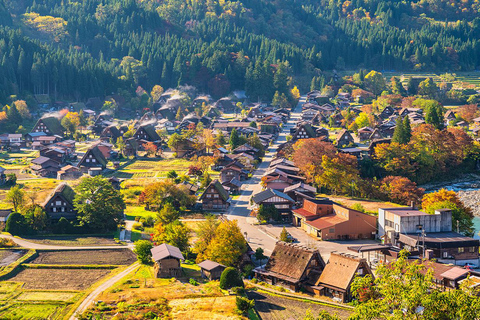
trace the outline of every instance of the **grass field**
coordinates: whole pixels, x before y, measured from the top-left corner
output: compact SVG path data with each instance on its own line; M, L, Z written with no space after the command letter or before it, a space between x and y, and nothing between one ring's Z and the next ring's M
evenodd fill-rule
M19 295L16 299L23 301L63 301L65 302L71 300L76 297L80 293L76 292L71 292L51 291L25 291Z
M5 319L30 319L34 320L55 319L62 319L62 316L66 307L65 305L53 304L28 304L22 303L20 304L12 304L7 308L0 312L0 318Z
M183 159L142 159L127 163L121 166L119 170L111 175L122 179L135 179L158 178L165 177L168 171L174 170L180 174L186 172L188 168L192 163L191 161Z
M125 248L125 249L99 250L83 250L73 251L69 250L61 251L38 251L38 257L29 263L34 264L41 264L64 265L130 265L136 261L136 255L129 249Z
M31 242L41 244L49 245L70 246L99 246L122 245L115 241L112 234L112 237L87 237L89 236L81 237L82 236L74 237L68 237L70 236L60 237L54 236L46 238L34 237L26 237L25 239Z
M26 268L8 280L24 283L23 289L42 290L84 290L110 273L112 270L98 269L32 269Z
M145 218L149 216L156 218L156 213L154 212L145 210L144 207L131 205L132 206L127 206L125 212L126 220L134 220L137 216Z

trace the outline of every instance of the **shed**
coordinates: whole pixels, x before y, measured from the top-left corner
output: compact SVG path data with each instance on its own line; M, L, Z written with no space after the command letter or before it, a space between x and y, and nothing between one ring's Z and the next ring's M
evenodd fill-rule
M210 260L206 260L202 262L197 265L201 268L201 276L210 280L215 280L220 279L222 273L226 268L226 266Z
M182 274L181 261L185 260L179 248L164 243L151 249L152 257L155 262L154 270L157 277L180 277Z
M8 219L8 218L12 212L12 209L2 209L4 210L0 210L0 222L4 222L5 223Z

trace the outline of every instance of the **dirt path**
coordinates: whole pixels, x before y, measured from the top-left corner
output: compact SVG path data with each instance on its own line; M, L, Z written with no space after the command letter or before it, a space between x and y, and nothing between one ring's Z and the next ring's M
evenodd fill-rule
M75 250L96 249L119 249L130 248L131 246L112 245L108 246L72 246L50 245L40 244L32 242L19 238L4 234L0 234L0 238L5 238L10 239L20 246L24 248L33 249L62 250L69 249Z
M255 291L247 292L248 298L255 300L255 307L263 320L303 319L305 316L308 309L315 317L322 310L326 310L330 315L337 314L342 319L347 319L352 312L343 309L326 306L310 302L278 296L270 295L266 293Z
M87 296L75 311L69 320L76 320L78 315L83 313L98 296L100 294L108 289L116 283L126 276L136 268L140 265L136 262L120 273L109 279L103 283Z
M3 258L0 262L0 266L7 266L14 262L24 255L27 252L24 250L17 250L12 252L10 252L12 253Z

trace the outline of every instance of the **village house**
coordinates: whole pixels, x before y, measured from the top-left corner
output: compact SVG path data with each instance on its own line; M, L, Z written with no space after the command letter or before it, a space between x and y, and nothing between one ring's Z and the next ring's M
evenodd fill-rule
M31 163L32 164L30 167L34 173L35 174L39 176L46 177L56 177L57 173L60 169L60 164L56 161L46 157L42 156L32 160Z
M242 182L241 182L235 178L233 178L229 181L226 181L222 182L222 185L229 194L236 194L239 192L242 185Z
M13 211L12 209L1 209L0 212L0 223L7 223L5 222L9 219L8 218Z
M202 202L202 206L203 210L223 210L228 208L230 204L230 201L228 193L219 181L215 179L210 183L201 196L199 200Z
M123 136L123 135L117 127L113 125L107 127L101 132L100 137L100 139L103 141L111 141L116 142L118 138Z
M256 194L252 196L252 200L255 205L258 206L262 205L266 206L270 205L275 207L281 216L281 220L286 221L291 221L291 210L295 202L294 200L284 193L270 188Z
M250 127L250 123L248 122L215 122L213 125L213 130L218 130L222 131L231 132L234 128L238 130L238 129L242 128L246 128Z
M61 183L45 201L42 206L45 211L52 220L58 220L63 217L67 219L72 220L76 218L76 211L73 205L74 201L75 193L71 187L65 183Z
M100 150L97 146L92 146L94 147L89 148L80 161L77 166L82 169L82 173L87 171L91 168L98 168L102 170L106 169L107 161Z
M285 188L283 192L288 195L294 200L297 205L298 206L302 206L305 199L314 199L315 197L316 191L317 191L315 187L309 185L303 182L298 183Z
M315 294L329 297L340 302L348 302L352 300L351 285L355 277L359 276L363 277L369 275L374 276L370 268L367 263L366 259L362 259L348 254L343 254L332 252L329 260L314 287L312 287Z
M63 167L62 167L60 171L57 172L57 179L60 180L75 180L80 178L83 174L79 168L71 165L67 165Z
M341 240L364 239L370 239L375 235L377 226L377 221L376 217L354 210L344 207L326 198L322 199L305 199L303 203L303 207L293 211L293 225L303 229L307 234L320 240Z
M451 124L452 122L456 120L456 116L454 111L452 110L448 110L444 115L444 120L447 126Z
M236 148L232 151L234 154L245 153L250 155L256 158L258 153L260 150L246 143Z
M457 265L464 265L468 262L479 266L479 250L480 240L471 238L452 231L452 211L449 209L441 209L435 210L434 214L428 214L418 210L413 207L399 207L395 208L380 208L378 218L378 236L386 243L391 243L395 246L406 249L410 251L418 251L422 252L431 249L433 252L433 258L442 263L451 263Z
M37 132L43 132L47 135L51 136L54 135L63 136L64 132L64 130L58 118L52 116L50 117L46 117L39 119L31 131L32 133Z
M278 241L265 266L258 267L254 269L255 277L259 280L270 284L284 287L292 291L296 292L306 285L314 285L318 280L325 265L324 261L319 252L320 251L294 244Z
M244 168L244 166L239 162L235 161L225 166L220 172L220 179L222 183L225 182L230 181L234 179L241 181L248 179L248 172L242 168Z
M179 248L169 245L164 243L151 249L152 257L155 263L154 268L155 276L158 278L170 278L174 277L177 278L182 276L181 262L185 260Z
M183 188L184 188L189 191L187 192L191 195L195 195L199 189L199 188L197 185L190 183L186 181L183 181L176 186Z
M201 276L212 281L212 280L216 280L220 279L222 273L226 268L226 266L210 260L206 260L202 262L197 265L201 268Z
M461 281L472 275L478 275L478 273L458 266L449 265L432 261L428 259L423 261L419 260L415 260L411 263L415 263L422 262L420 263L426 267L419 273L425 274L430 271L432 271L433 281L437 287L444 290L451 289L458 289Z
M379 116L383 119L386 119L393 115L395 113L395 109L394 108L390 106L386 106L382 111Z
M59 163L59 164L63 164L66 160L67 156L66 150L62 148L54 146L50 146L52 147L45 147L41 149L40 150L39 155L40 153L40 156L46 157L55 161Z
M358 133L357 135L360 141L364 141L369 139L372 134L374 130L370 127L365 127L358 129Z
M148 125L143 125L139 127L136 131L133 136L136 140L140 141L142 140L150 142L156 142L161 140L160 136L157 133L154 126L150 124L146 124Z
M315 131L310 124L306 123L302 123L296 128L294 134L293 132L291 141L296 141L300 139L303 139L316 138L316 133Z
M262 186L265 188L269 188L281 191L290 186L299 182L303 182L306 178L294 174L290 174L281 170L276 167L268 169L265 173L261 180Z
M350 145L354 143L354 139L350 132L348 130L344 129L337 134L336 143L337 147L345 147Z

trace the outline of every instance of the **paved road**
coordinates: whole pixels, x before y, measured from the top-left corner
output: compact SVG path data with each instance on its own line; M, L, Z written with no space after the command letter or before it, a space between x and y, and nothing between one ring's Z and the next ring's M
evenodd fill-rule
M49 245L41 244L32 242L19 238L4 234L0 234L0 238L5 238L13 240L17 244L22 247L30 249L37 249L56 250L60 250L64 249L71 250L78 250L99 249L119 249L130 248L130 246L117 245L105 246L71 246Z
M286 138L290 131L301 118L301 109L305 101L306 97L302 96L296 108L292 111L291 116L287 123L283 126L282 130L277 139L268 150L269 151L251 178L242 185L242 193L237 199L232 201L232 204L227 214L227 218L231 220L236 219L242 231L247 234L247 239L250 245L254 250L259 247L263 248L266 254L271 254L284 226L261 225L254 225L257 219L249 216L251 210L250 201L250 197L262 190L260 183L263 175L270 165L271 161L275 158L278 145L286 142ZM354 253L347 250L347 246L362 244L371 244L377 242L370 240L346 241L318 241L308 235L302 230L290 225L286 225L288 232L299 241L299 244L314 248L318 248L325 260L328 260L332 251Z
M78 315L83 313L98 296L103 292L108 289L116 283L126 276L136 268L140 265L136 262L120 273L111 278L110 278L103 283L87 296L84 300L75 311L73 315L70 318L70 320L76 320Z

